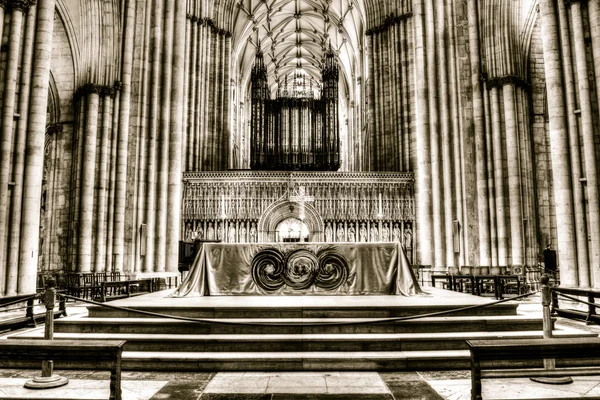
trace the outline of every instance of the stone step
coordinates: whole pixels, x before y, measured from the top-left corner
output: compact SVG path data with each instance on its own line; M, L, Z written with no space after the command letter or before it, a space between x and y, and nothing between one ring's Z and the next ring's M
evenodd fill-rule
M213 307L209 306L185 307L165 307L136 304L133 309L161 314L181 316L196 318L379 318L412 316L454 310L462 305L451 304L425 305L408 305L356 306L348 305L341 307L330 306L326 307L320 306L311 307L304 305L297 306L267 307L245 307L241 306L233 307ZM517 302L507 302L502 304L471 310L457 311L450 316L497 316L516 315ZM100 306L88 306L89 317L118 318L137 318L152 317L130 311L108 308ZM482 300L473 296L478 300Z
M171 333L175 331L188 334L214 334L225 333L250 334L254 333L271 334L334 333L382 333L427 332L499 331L530 330L542 330L542 322L540 318L518 315L513 316L461 317L431 317L402 321L388 321L375 318L305 318L219 319L208 319L202 323L161 318L66 318L55 321L55 332L158 333Z
M147 351L143 352L123 351L123 369L132 370L229 371L274 371L332 371L355 370L375 370L379 371L392 370L453 369L468 369L470 365L469 350L448 350L444 351L393 351L301 352L155 352Z
M56 333L53 339L60 340L84 339L93 340L126 340L125 351L197 352L266 352L319 351L402 351L467 349L465 339L492 339L543 338L543 331L507 331L505 332L451 332L429 333L351 334L281 334L264 335L214 334L210 335L196 334L152 334L130 333ZM570 330L554 330L554 336L565 338L588 336L597 336L592 333ZM43 339L43 329L36 330L11 336L15 339Z

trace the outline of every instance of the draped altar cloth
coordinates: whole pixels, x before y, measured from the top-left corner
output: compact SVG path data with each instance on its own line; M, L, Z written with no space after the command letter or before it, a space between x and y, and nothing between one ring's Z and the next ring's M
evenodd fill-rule
M411 295L423 293L401 245L396 243L281 243L238 244L204 243L186 277L171 297L234 295Z

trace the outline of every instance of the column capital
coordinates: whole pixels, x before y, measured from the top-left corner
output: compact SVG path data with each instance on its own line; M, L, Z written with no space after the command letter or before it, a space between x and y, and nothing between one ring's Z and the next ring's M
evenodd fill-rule
M49 135L57 134L62 132L63 130L63 125L59 123L55 123L57 124L51 124L46 127L46 134Z
M76 92L76 97L92 94L100 94L102 87L102 86L96 84L90 83L89 83L79 87Z
M27 11L28 10L30 6L35 5L36 1L37 0L11 0L10 5L13 10Z
M564 0L565 7L569 8L573 3L585 3L588 1L586 0Z

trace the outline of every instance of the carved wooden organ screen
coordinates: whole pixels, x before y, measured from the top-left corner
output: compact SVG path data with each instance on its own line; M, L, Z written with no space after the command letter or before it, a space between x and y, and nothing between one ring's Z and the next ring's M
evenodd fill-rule
M270 92L262 52L258 51L252 73L251 142L251 168L257 170L311 170L334 171L339 169L341 161L340 149L338 103L338 85L339 73L334 51L330 48L326 55L322 74L323 84L320 98L315 98L311 79L310 90L306 84L306 76L295 75L291 91L286 81L284 90L278 90L277 99L270 99Z

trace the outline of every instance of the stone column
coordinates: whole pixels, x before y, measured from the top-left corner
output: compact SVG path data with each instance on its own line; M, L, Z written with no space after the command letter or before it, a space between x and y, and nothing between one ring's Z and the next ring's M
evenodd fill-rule
M31 82L32 74L33 51L36 25L37 7L34 5L29 8L27 18L21 67L21 79L19 93L18 109L21 116L17 123L14 148L13 171L13 178L15 185L12 190L10 218L10 229L7 252L7 263L8 269L5 295L10 296L17 294L19 259L19 252L21 229L23 182L28 119Z
M599 106L600 104L600 1L596 0L588 0L587 2L589 23L590 27L590 34L592 42L592 53L595 77L596 89L596 93Z
M589 259L592 270L591 282L594 287L600 287L600 271L593 272L600 266L600 211L597 169L595 132L593 116L594 112L592 106L588 67L586 57L586 48L583 21L580 1L571 3L572 26L575 52L575 63L578 77L577 81L579 90L580 120L583 139L583 147L585 167L585 183L587 190L589 229L588 234L590 238ZM569 267L576 273L576 264Z
M120 95L119 126L118 124L115 189L114 224L114 231L113 235L114 239L112 252L114 257L113 271L123 271L123 265L125 246L124 240L125 226L125 218L127 183L127 168L131 94L131 80L133 61L133 45L135 26L136 0L125 0L125 4L123 53L122 70L122 85Z
M376 168L375 164L376 156L376 136L375 123L376 118L375 103L375 83L374 53L373 33L367 35L369 64L370 66L367 91L368 95L368 141L369 151L368 156L369 160L368 167L368 171L372 171Z
M491 266L490 235L490 220L488 200L488 192L486 168L486 155L490 156L485 147L486 142L485 139L486 132L485 128L484 107L481 83L481 64L479 39L479 21L477 0L468 0L467 4L468 12L469 36L469 46L471 65L471 78L473 102L473 125L475 144L477 191L478 223L479 244L480 254L479 265L484 266Z
M155 256L154 271L162 272L165 269L167 221L172 210L167 210L167 200L169 165L170 162L169 153L171 106L172 71L173 37L174 9L174 0L167 0L164 4L165 9L164 14L163 59L161 80L162 80L160 107L160 122L158 140L158 177L156 193L155 244Z
M171 119L169 143L168 200L169 219L167 225L167 248L166 269L169 273L178 271L178 245L180 229L181 211L182 184L181 169L182 149L181 145L183 108L184 62L185 36L185 0L177 0L175 4L175 24L173 45L174 49L173 58L173 70L172 74L173 82L171 96Z
M81 133L80 137L83 142L83 158L81 166L81 182L78 242L78 264L77 268L78 272L91 272L92 254L93 227L94 213L94 197L97 141L98 127L99 103L101 87L93 84L88 84L80 89L82 95L86 100L85 114L81 117L85 119L85 131Z
M522 194L521 175L521 169L522 161L520 156L518 127L516 103L515 84L513 83L503 84L503 94L505 118L506 144L507 154L508 191L510 214L511 255L512 265L524 265L524 260L523 211L521 198Z
M149 116L150 122L148 128L148 149L145 198L146 196L146 207L145 220L140 221L140 223L146 222L146 245L143 272L152 272L155 264L155 260L156 194L156 176L158 168L157 155L157 136L160 128L159 123L160 110L159 109L160 102L159 97L160 88L162 83L162 44L163 38L162 34L163 30L163 0L155 0L153 9L152 50L152 67L150 85L150 112ZM139 230L139 225L134 228Z
M105 256L105 268L106 272L114 272L114 267L113 262L114 262L112 253L114 241L114 216L116 176L116 168L117 162L116 158L117 150L117 141L120 110L120 92L122 88L122 84L120 81L115 83L115 94L112 113L113 119L112 125L110 130L111 136L109 140L110 147L108 164L109 170L108 183L109 181L108 192L106 237Z
M590 274L588 254L588 242L586 218L583 190L581 183L582 171L578 117L575 113L576 101L575 81L573 71L573 61L570 39L570 34L567 11L563 2L557 2L560 26L560 34L562 46L562 63L564 79L566 114L568 125L568 140L570 147L570 163L572 182L574 182L573 195L575 233L578 268L578 281L580 287L590 287ZM549 243L543 243L544 247Z
M493 136L494 176L496 200L496 219L498 252L498 266L506 266L508 261L508 235L506 225L506 205L504 180L503 145L502 134L500 108L499 93L498 87L494 86L491 90L491 107Z
M2 113L2 132L0 139L0 294L4 293L5 273L7 251L6 251L8 224L6 224L9 206L8 186L14 133L13 130L15 114L15 104L18 72L19 68L19 53L22 36L23 14L29 5L27 0L11 1L12 8L10 30L8 41L8 53L5 73ZM0 24L2 26L5 19L1 19Z
M97 185L94 185L97 195L95 241L95 250L93 255L95 272L105 272L106 260L106 226L108 179L108 165L110 141L110 127L112 123L111 112L111 104L113 100L114 88L103 88L102 95L102 124L100 132L100 157L98 165L99 170Z
M417 153L416 184L417 212L419 224L413 234L417 234L419 239L420 265L432 265L433 260L432 221L431 158L430 126L428 96L429 84L427 76L427 53L424 22L425 10L424 0L414 0L413 5L415 32L416 104L417 110L417 126L416 145Z
M487 166L487 195L489 214L490 250L491 256L489 266L498 266L498 250L497 229L496 220L497 222L495 188L495 182L494 163L495 159L493 151L492 126L492 115L490 102L490 92L487 87L487 82L483 81L482 89L483 93L485 144L484 148L487 159L486 168Z
M187 131L187 148L184 156L186 159L186 171L194 171L195 163L197 156L197 139L195 135L199 111L196 101L197 97L198 69L198 51L199 45L198 41L199 33L199 26L197 22L197 18L193 15L191 25L191 38L190 42L191 50L190 81L189 85L190 103L188 110L189 115L188 119L189 123L189 128Z
M561 228L557 230L558 244L558 254L561 272L561 284L568 286L574 286L578 285L574 268L577 264L577 255L575 246L573 209L572 204L573 200L572 185L569 164L569 146L565 112L565 103L560 55L560 45L556 15L555 0L539 0L546 82L548 90L548 108L550 131L550 141L556 210L556 223Z
M19 267L18 293L28 293L35 292L39 242L40 206L44 151L46 117L49 81L50 61L54 23L55 0L39 0L38 5L35 44L35 53L32 74L28 129L26 144L23 192L23 202L21 226L21 236Z

